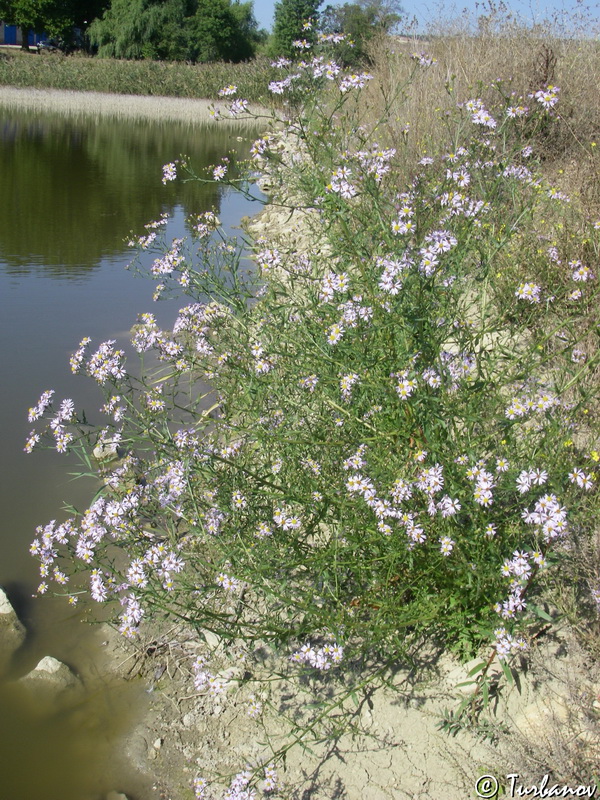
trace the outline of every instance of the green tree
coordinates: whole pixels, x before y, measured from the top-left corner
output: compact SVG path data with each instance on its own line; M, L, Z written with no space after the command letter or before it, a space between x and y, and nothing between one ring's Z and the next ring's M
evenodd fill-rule
M298 52L293 45L293 41L305 39L310 42L314 36L314 29L310 30L303 29L304 24L309 21L316 21L318 9L323 0L280 0L275 5L273 33L271 43L271 50L273 55L292 56Z
M341 44L337 57L346 64L369 61L369 56L368 52L369 44L377 35L390 33L401 20L403 12L401 5L397 0L359 0L358 2L335 6L328 5L320 15L320 28L327 33L344 33L348 39L348 43Z
M102 17L94 21L88 31L91 44L97 47L99 56L130 59L151 58L168 58L172 60L185 59L189 48L189 31L183 23L195 9L195 4L190 0L112 0L111 4Z
M193 21L192 48L192 60L202 62L222 60L237 62L247 60L254 56L257 25L253 15L252 2L230 4L229 0L198 0L198 6Z
M245 2L240 2L237 0L231 4L231 12L235 16L241 35L252 44L253 50L253 56L257 47L265 42L268 37L268 32L264 29L259 29L258 24L254 15L252 0Z
M84 30L89 22L102 13L109 4L110 0L0 0L0 17L4 22L18 26L21 30L23 35L23 49L28 49L27 42L27 35L30 30L40 34L44 32L53 38L59 39L68 44L73 41L75 27Z
M112 0L110 8L89 27L90 42L97 47L99 56L132 59L144 58L203 62L219 60L240 61L253 57L258 34L251 2L240 3L227 0Z

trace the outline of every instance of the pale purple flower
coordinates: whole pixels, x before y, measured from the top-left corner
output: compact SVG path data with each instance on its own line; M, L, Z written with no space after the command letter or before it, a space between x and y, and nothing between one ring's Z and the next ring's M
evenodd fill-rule
M216 582L220 587L229 592L239 592L243 585L241 581L225 573L219 573L216 579Z
M306 388L312 393L315 389L319 379L316 375L313 374L299 379L299 383L302 388Z
M520 284L515 292L515 296L519 299L525 300L532 304L539 303L540 301L540 294L541 290L540 286L530 282L525 282Z
M270 764L265 767L264 774L264 791L267 792L275 791L277 787L277 783L278 779L276 771L273 764Z
M343 648L336 643L332 644L327 644L322 647L317 649L308 642L292 655L290 659L293 663L307 664L314 668L321 670L328 670L333 666L338 666L341 662L343 658Z
M569 262L569 266L572 270L572 279L576 282L587 282L592 280L596 277L589 267L585 265L580 261L577 260Z
M334 324L328 329L327 334L327 340L329 344L334 345L340 341L344 334L345 330L342 326L338 324Z
M410 55L412 59L418 62L419 66L426 68L429 68L437 63L437 59L428 55L423 52L419 53L415 52Z
M454 548L455 543L449 536L444 536L439 539L440 545L440 551L443 556L449 556Z
M55 394L55 390L48 390L43 392L36 406L29 409L28 416L28 421L32 422L40 418L51 404L53 395Z
M547 110L552 109L558 102L558 94L560 91L560 87L549 85L544 90L540 90L530 95Z
M352 89L356 88L360 89L364 87L368 81L372 79L373 75L364 72L359 74L352 74L344 78L341 82L339 87L341 92L344 93Z
M521 638L515 638L503 627L495 630L494 633L496 639L493 646L495 647L498 659L503 660L507 658L514 651L524 651L527 647L526 642Z
M177 167L175 162L171 162L164 165L162 169L163 171L162 181L164 185L168 182L176 180L177 176Z
M248 101L244 99L237 99L231 104L229 108L229 112L234 116L242 113L248 111Z
M568 476L571 483L576 483L581 488L583 488L588 491L592 489L595 483L594 478L591 474L586 474L582 469L577 468L571 471Z

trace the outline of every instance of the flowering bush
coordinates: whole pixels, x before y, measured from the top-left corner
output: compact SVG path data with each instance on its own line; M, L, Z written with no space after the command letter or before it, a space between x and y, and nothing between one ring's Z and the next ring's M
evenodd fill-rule
M83 422L67 400L53 413L51 391L30 411L30 421L46 420L46 428L32 431L26 450L48 435L58 449L94 450L104 489L87 511L64 523L41 527L32 547L44 577L64 584L73 568L90 572L90 594L97 602L119 601L121 631L130 637L153 614L167 614L230 640L267 644L286 654L291 672L389 664L410 655L426 637L467 657L486 645L504 663L527 647L528 626L542 610L544 580L574 536L592 530L596 495L595 371L598 361L594 319L599 227L579 213L569 239L554 227L569 199L541 179L526 133L558 104L558 87L541 87L530 109L499 91L497 108L475 97L458 104L449 126L449 148L422 158L408 185L397 185L403 146L384 141L385 119L363 120L355 97L373 76L345 74L332 59L317 56L298 63L279 62L285 76L270 91L290 97L284 132L267 132L253 147L254 166L280 188L271 199L289 226L255 242L255 268L247 269L244 249L225 240L214 213L191 219L189 240L166 241L161 219L131 243L142 253L155 253L150 275L159 282L156 297L175 289L189 296L170 330L159 329L152 313L139 316L131 342L140 355L153 354L159 366L146 372L130 368L113 340L92 348L86 337L71 360L73 371L89 374L104 391L103 422ZM200 662L195 665L197 690L221 692L221 684ZM227 796L252 796L246 772ZM175 180L177 168L195 177L188 164L168 164L163 179ZM212 168L205 180L227 181L226 163ZM436 69L433 60L420 56L413 69ZM233 99L229 114L245 114L245 102ZM199 779L196 796L205 797L206 784ZM229 101L236 88L228 85L221 93Z

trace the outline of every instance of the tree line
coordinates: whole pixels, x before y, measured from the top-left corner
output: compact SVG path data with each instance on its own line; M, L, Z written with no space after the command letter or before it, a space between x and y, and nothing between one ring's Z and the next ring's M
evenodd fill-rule
M398 0L362 0L337 6L328 5L320 12L323 0L280 0L276 3L272 34L260 28L255 18L252 0L106 0L0 0L0 19L23 30L23 47L27 49L27 32L44 33L65 49L82 48L103 57L181 61L200 63L215 61L239 62L249 60L260 53L276 56L291 56L295 51L294 42L300 40L313 41L317 30L329 33L345 33L351 42L342 51L342 58L347 64L367 59L368 41L379 32L390 32L401 21L402 9Z

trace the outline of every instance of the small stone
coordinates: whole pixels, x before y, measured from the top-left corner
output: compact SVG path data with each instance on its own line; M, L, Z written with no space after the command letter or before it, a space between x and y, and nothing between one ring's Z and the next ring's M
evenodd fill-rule
M201 632L205 639L209 647L213 650L217 649L221 643L221 637L215 634L211 631L203 629Z
M67 665L50 656L46 656L27 674L17 682L37 697L50 699L59 695L68 690L73 690L82 686L79 679Z
M128 800L128 797L123 793L115 791L110 791L106 796L106 800Z
M158 751L162 746L163 742L163 738L158 738L154 741L153 745L154 749Z
M120 457L119 452L118 442L110 439L98 444L92 451L93 455L96 460L109 462L116 460Z
M21 646L25 640L26 632L24 627L18 618L5 592L0 587L0 673L4 672L9 666L14 654Z

